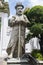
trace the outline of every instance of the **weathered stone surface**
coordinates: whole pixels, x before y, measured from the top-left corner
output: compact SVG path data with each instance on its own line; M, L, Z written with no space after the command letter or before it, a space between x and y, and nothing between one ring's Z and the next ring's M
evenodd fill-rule
M25 52L25 42L26 44L25 39L25 31L27 24L28 22L29 24L29 22L26 16L22 13L23 5L20 3L19 2L17 6L16 4L16 15L10 19L9 24L10 27L12 27L12 32L10 40L6 51L7 51L8 55L12 56L10 55L12 55L13 58L21 58L22 56ZM18 5L19 5L19 6L18 7Z
M30 65L28 61L24 59L20 60L21 59L12 59L11 61L11 59L7 61L7 65Z
M8 2L5 2L4 4L3 0L0 0L0 12L8 13L9 15L9 7Z

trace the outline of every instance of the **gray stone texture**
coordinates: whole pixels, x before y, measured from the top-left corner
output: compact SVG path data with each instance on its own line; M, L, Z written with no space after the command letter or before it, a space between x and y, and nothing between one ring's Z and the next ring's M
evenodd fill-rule
M8 45L7 50L8 55L10 55L12 52L12 57L15 57L13 58L18 57L22 57L22 56L25 52L25 42L26 44L25 39L25 31L27 24L28 22L29 24L29 22L26 16L22 13L23 5L21 3L17 3L16 7L15 5L16 9L15 7L16 11L16 15L11 18L9 22L9 26L12 27L12 31L10 40Z

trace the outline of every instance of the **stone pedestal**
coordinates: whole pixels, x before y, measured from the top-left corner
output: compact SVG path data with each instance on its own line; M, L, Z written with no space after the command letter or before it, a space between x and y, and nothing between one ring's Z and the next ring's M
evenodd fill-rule
M16 59L12 58L14 59L10 59L7 61L7 65L29 65L29 64L28 60L22 59Z

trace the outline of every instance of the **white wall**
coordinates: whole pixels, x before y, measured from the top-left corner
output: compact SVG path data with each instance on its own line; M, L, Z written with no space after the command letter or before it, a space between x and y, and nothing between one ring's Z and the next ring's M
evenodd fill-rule
M40 40L36 37L32 38L31 38L27 44L25 46L25 53L31 53L33 49L35 49L40 50L40 46L39 42Z
M0 56L2 52L2 43L0 38ZM4 13L0 12L1 21L2 21L3 15L3 14ZM2 24L2 22L0 23ZM2 27L2 25L0 26ZM1 31L2 33L2 30ZM2 37L2 36L1 35L1 37Z
M0 48L0 55L3 55L5 53L6 55L6 52L5 52L10 38L10 28L8 26L8 14L6 13L0 12L0 17L2 17L1 28L1 35Z

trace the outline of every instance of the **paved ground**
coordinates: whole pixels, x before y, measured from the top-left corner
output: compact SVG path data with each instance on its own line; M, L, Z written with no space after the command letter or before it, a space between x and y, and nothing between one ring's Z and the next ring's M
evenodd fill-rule
M2 59L0 59L0 65L7 65L7 63Z

